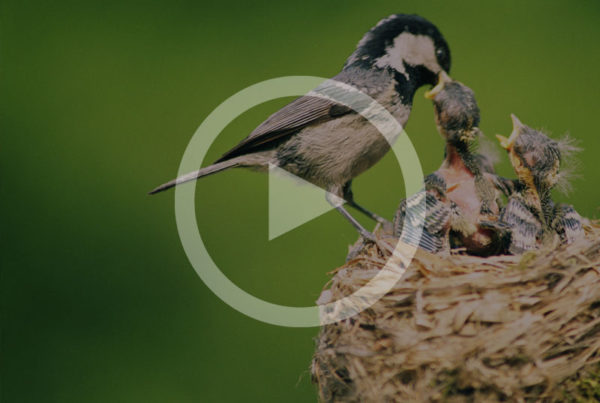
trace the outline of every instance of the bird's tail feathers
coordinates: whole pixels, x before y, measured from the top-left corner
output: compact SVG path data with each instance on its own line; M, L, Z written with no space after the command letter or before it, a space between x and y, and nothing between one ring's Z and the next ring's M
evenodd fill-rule
M195 180L199 178L204 177L233 167L240 166L239 162L234 159L220 162L187 174L181 176L175 179L161 185L149 192L149 194L155 194L171 188L183 183Z

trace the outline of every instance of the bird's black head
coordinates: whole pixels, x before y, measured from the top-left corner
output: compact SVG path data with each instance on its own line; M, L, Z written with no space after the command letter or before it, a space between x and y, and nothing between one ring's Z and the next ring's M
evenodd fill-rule
M368 32L364 36L358 44L356 50L348 59L344 67L359 66L370 68L391 69L396 73L404 76L407 80L412 81L418 86L429 84L434 85L437 79L437 74L442 70L449 72L451 63L450 50L447 43L437 27L424 18L416 15L396 14L382 20Z
M439 77L438 84L431 90L427 92L425 96L433 101L436 122L440 132L449 143L469 143L476 139L479 133L480 111L476 101L475 94L470 88L463 84L450 78L445 72L440 72Z

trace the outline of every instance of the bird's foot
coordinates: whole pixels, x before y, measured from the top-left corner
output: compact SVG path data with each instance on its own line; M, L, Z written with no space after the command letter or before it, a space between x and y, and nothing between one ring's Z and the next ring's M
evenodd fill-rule
M377 237L372 233L368 231L363 229L359 229L359 233L362 239L368 243L377 243Z

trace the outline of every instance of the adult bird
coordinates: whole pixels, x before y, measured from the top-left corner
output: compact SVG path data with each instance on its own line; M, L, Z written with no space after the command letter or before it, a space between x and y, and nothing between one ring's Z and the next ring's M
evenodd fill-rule
M331 100L312 96L302 96L273 114L237 145L228 151L212 165L182 176L158 187L149 193L153 194L180 184L234 167L267 168L272 164L327 190L331 194L344 199L348 204L369 217L380 222L385 220L356 203L351 190L351 180L379 161L390 148L388 141L360 114L344 105ZM434 85L438 72L450 70L450 50L441 33L431 22L417 15L396 14L382 20L364 35L344 65L341 72L331 79L362 91L388 110L395 119L404 127L409 117L415 92L423 85ZM328 199L336 208L359 232L362 237L371 241L375 240L374 235L362 227L340 204Z

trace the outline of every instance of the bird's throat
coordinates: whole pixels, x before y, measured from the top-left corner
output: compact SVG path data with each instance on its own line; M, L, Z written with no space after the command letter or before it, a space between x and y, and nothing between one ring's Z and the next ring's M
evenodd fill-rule
M446 143L445 159L442 167L444 168L451 169L455 172L465 174L465 175L474 176L474 174L470 168L465 160L465 150L460 149L456 146L450 143Z

